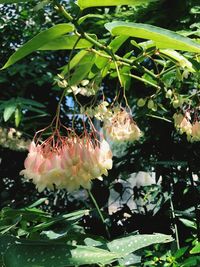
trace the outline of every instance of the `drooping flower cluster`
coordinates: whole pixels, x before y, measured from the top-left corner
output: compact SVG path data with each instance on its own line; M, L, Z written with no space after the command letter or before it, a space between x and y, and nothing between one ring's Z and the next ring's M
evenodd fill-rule
M191 120L189 113L187 113L184 115L180 113L176 113L173 115L174 123L174 124L176 128L180 133L180 134L187 133L185 134L190 135L192 131L192 124L190 122L190 118Z
M59 189L65 188L69 191L78 190L80 186L89 189L91 180L108 174L107 170L112 168L112 153L108 144L105 140L99 141L92 136L88 134L81 137L72 135L67 137L62 137L58 134L56 137L55 134L40 144L33 141L30 146L28 155L25 161L25 169L21 171L21 175L28 179L31 179L39 191L41 191L45 188L53 189L55 187Z
M104 127L106 134L111 140L116 141L128 141L132 142L138 140L142 136L142 132L141 131L134 120L132 118L130 114L125 110L119 110L117 109L109 119L104 122Z
M184 115L180 113L175 113L173 117L174 119L174 123L176 128L181 134L186 133L188 141L193 142L200 141L200 122L197 117L192 121L191 117L189 112L186 112Z

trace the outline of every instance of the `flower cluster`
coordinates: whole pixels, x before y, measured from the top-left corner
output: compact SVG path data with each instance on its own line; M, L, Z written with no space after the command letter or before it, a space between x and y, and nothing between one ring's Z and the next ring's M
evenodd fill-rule
M109 103L106 101L104 101L99 104L100 105L95 106L95 108L89 107L88 106L85 110L82 106L81 111L81 113L86 113L88 116L97 118L99 120L104 121L111 118L113 113L111 109L109 107Z
M127 111L123 110L116 110L111 117L111 118L104 122L104 129L106 133L106 134L111 140L116 141L130 141L130 142L138 140L142 136L142 132L141 131L135 122Z
M184 115L180 113L175 113L173 117L175 126L176 128L181 134L186 133L188 141L192 142L199 141L200 141L200 121L196 118L192 123L191 117L189 112L186 112Z
M99 89L97 84L93 81L86 80L82 80L79 84L69 85L67 81L68 80L65 80L64 76L60 74L59 73L55 79L55 82L56 80L58 86L61 88L67 89L66 92L68 94L72 93L75 95L80 94L86 96L90 96L95 95L98 90Z
M57 136L53 135L40 144L32 142L29 149L29 153L25 161L25 169L20 172L25 178L30 179L36 184L38 191L42 191L45 188L53 189L54 186L59 189L65 188L70 192L79 188L80 186L84 188L90 188L91 179L100 178L102 174L106 175L108 174L107 170L112 168L112 153L108 144L105 140L99 141L89 134L85 134L84 136L80 137L72 135L68 137Z

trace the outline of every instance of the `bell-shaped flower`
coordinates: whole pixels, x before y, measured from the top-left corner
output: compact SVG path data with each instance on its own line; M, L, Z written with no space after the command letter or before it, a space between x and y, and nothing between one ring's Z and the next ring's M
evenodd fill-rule
M118 111L114 112L113 116L104 123L104 129L106 133L106 134L111 140L116 141L135 141L139 139L142 135L141 131L135 122L132 118L129 113L128 113L124 110L116 110Z

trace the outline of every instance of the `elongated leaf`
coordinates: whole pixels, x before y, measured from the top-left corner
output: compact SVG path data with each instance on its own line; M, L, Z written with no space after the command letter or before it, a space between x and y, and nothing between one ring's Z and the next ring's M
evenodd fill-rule
M73 31L74 27L70 24L62 23L64 24L58 24L48 29L41 32L19 48L14 54L12 54L2 69L4 69L10 66L26 56L33 52L37 50L41 47L53 40L66 33Z
M83 79L87 78L87 75L90 71L95 60L96 55L92 53L88 53L81 59L78 65L75 69L74 73L73 73L71 78L70 81L70 85L75 85L80 83Z
M186 68L191 72L195 72L195 70L191 62L185 57L178 52L171 49L159 49L159 53L162 54L173 61L177 62L182 68ZM156 46L155 42L151 41L147 41L145 42L141 43L138 45L145 49L145 50ZM135 45L135 41L131 41L132 44ZM163 47L158 47L158 43L157 45L157 48L161 48Z
M16 104L14 103L12 104L11 104L4 109L3 117L5 122L9 120L12 115L15 111L16 107Z
M123 254L124 256L136 251L137 250L150 245L158 243L163 243L170 242L173 240L171 236L170 235L160 234L155 234L151 235L146 234L142 235L131 235L114 240L108 243L107 245L110 251Z
M191 249L193 250L190 250L190 253L193 254L200 254L200 242L199 242L195 245L196 246Z
M41 47L37 50L58 50L73 49L76 42L77 42L78 38L76 35L72 35L70 36L62 36L55 39ZM90 47L94 45L88 41L84 39L80 39L75 47L75 49L89 48ZM95 39L95 35L91 35L93 36L91 37Z
M145 39L153 40L158 47L171 49L180 50L199 53L200 51L200 45L191 39L187 37L185 37L172 31L158 27L150 25L138 23L120 22L119 20L118 22L114 22L108 23L104 26L114 35L121 35L140 38Z
M81 9L84 9L89 7L104 6L110 6L127 5L137 5L146 4L150 2L154 1L156 0L102 0L78 0L77 3Z
M19 242L15 243L9 248L8 248L3 257L6 267L19 267L24 266L29 267L38 266L47 267L77 266L85 264L106 264L111 262L118 258L118 254L106 250L93 247L85 246L79 246L75 247L68 245L64 243L29 241L23 241L21 244L19 240Z
M85 55L89 53L89 52L85 50L82 50L76 54L72 59L72 61L71 59L69 66L68 64L64 66L60 69L62 69L61 75L63 76L67 74L68 72L68 70L70 70L74 68L81 60Z

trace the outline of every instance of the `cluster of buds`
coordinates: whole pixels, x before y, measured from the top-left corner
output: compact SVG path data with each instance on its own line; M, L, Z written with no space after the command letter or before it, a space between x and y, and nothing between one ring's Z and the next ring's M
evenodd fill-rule
M60 88L67 88L67 94L73 93L75 95L80 94L86 96L90 96L95 95L98 89L98 87L96 83L88 80L82 80L79 84L69 85L66 79L61 75L59 73L55 79L55 80Z
M95 117L97 119L101 121L104 121L111 118L113 113L112 112L110 108L109 107L109 103L106 101L101 102L99 105L98 105L93 108L91 107L87 107L85 111L83 107L81 110L81 113L85 113L89 116L91 117Z
M186 133L188 141L193 142L200 141L200 122L197 117L192 121L191 116L189 112L186 112L184 115L180 113L175 113L173 117L175 126L176 128L180 133L181 134Z
M26 168L19 173L24 176L24 177L33 181L39 191L42 191L46 188L53 189L55 187L59 189L66 189L70 192L78 189L81 187L89 189L91 184L91 180L97 178L101 178L101 175L109 175L107 170L112 168L112 153L108 144L104 139L100 141L98 140L94 131L90 134L86 132L81 136L77 136L73 131L68 131L68 136L61 136L58 130L47 139L40 144L38 140L32 142L29 149L29 153L24 164Z
M116 141L127 141L131 142L139 140L142 135L142 133L138 126L129 113L125 110L119 109L121 110L116 110L110 118L104 122L104 129L106 133L106 134L111 140Z

